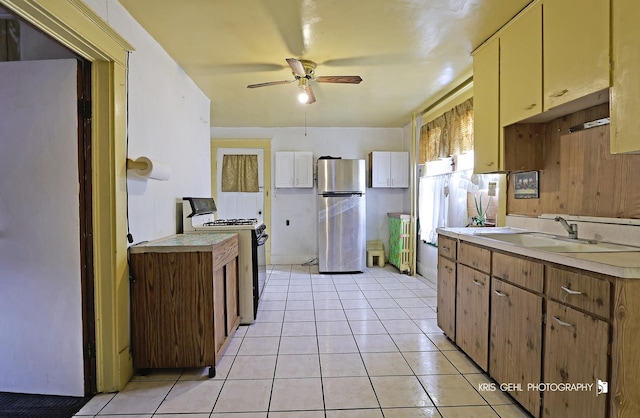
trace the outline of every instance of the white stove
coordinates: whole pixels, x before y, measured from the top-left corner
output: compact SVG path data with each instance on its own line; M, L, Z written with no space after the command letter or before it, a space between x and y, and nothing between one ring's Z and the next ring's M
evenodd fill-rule
M239 242L238 268L239 282L239 304L241 320L240 324L250 324L254 322L257 312L259 300L266 280L266 267L265 244L268 239L266 232L266 227L263 221L255 218L245 219L215 219L216 206L212 198L202 198L184 197L183 202L183 234L198 233L232 232L238 234Z

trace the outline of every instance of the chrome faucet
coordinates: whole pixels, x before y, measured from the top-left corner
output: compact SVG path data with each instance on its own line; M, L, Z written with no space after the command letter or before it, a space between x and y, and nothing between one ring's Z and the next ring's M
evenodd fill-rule
M559 217L555 217L555 221L557 221L561 223L561 224L568 233L570 239L577 239L578 237L578 225L574 223L573 224L569 224L564 218L557 216Z

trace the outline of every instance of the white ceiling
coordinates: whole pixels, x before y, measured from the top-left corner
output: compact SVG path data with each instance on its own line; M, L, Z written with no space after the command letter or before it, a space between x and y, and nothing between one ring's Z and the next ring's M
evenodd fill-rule
M472 75L472 51L532 0L156 0L152 1L118 0L131 14L167 51L211 100L211 125L218 127L281 127L304 126L357 127L400 127L409 122L413 112L420 111L455 86ZM317 63L316 75L359 75L364 80L358 85L311 82L317 101L308 105L298 104L296 83L248 89L248 84L295 79L285 58L307 59Z

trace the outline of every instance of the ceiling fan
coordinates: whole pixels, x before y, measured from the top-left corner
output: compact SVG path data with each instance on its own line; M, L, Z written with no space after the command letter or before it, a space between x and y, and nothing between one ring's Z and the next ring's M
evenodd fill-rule
M292 70L295 79L291 80L277 81L262 83L248 85L247 88L253 88L292 83L298 80L298 85L301 90L299 97L299 101L304 104L310 104L316 101L313 91L309 82L314 81L322 83L334 83L359 84L363 79L359 76L315 76L316 63L309 60L300 60L292 58L287 58L286 60Z

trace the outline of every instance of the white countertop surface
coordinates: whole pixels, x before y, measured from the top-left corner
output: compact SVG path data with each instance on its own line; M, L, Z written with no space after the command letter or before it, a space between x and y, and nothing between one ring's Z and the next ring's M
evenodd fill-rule
M525 232L538 232L523 229L507 227L499 227L497 228L437 228L438 234L460 240L465 241L508 252L559 264L622 278L640 279L640 250L635 252L577 253L558 253L525 247L475 235L477 233L502 233Z

